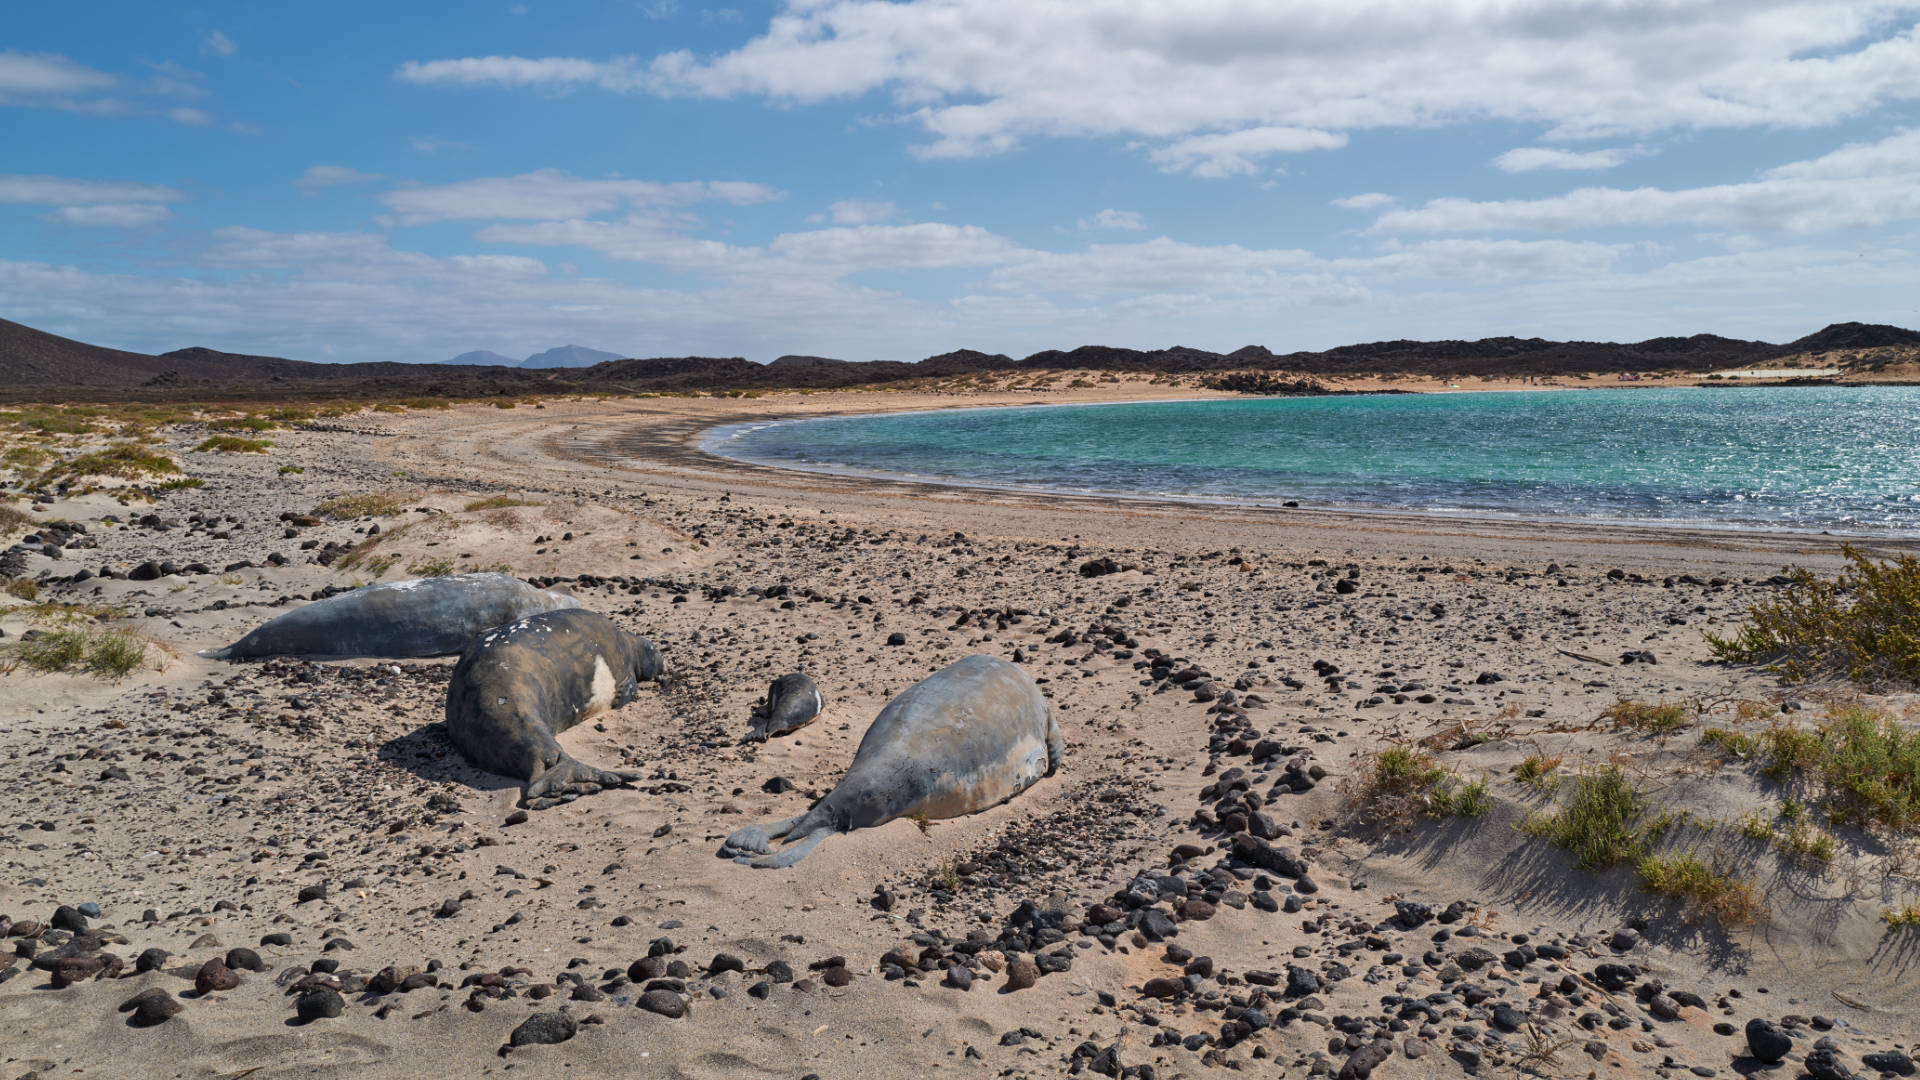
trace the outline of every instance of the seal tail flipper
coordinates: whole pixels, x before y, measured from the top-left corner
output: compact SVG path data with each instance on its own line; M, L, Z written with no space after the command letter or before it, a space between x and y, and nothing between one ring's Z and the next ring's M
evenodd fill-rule
M731 856L744 855L764 855L771 851L772 841L785 836L806 816L805 814L766 825L749 826L733 833L723 842L723 853Z
M1048 755L1048 767L1045 775L1052 776L1064 758L1064 744L1063 735L1057 717L1049 705L1046 732Z
M200 657L217 660L224 660L231 659L234 655L236 646L229 646L201 651L195 654Z
M566 795L594 794L606 787L618 787L640 778L640 774L602 770L582 763L563 753L558 761L528 784L525 797L530 802L536 798Z
M838 829L829 824L823 824L776 854L751 861L750 865L757 868L783 868L792 866L805 857L824 839L837 833Z

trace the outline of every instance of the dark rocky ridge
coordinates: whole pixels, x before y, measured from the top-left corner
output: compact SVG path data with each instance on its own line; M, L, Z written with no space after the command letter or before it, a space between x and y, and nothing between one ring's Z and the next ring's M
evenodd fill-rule
M1092 371L1176 374L1247 369L1327 376L1396 372L1433 376L1546 375L1730 367L1831 350L1920 345L1920 332L1892 326L1843 322L1781 345L1706 335L1650 338L1636 343L1566 342L1510 337L1426 342L1401 340L1356 344L1323 351L1279 354L1253 344L1226 354L1185 347L1145 350L1093 345L1038 352L1022 359L961 349L914 361L853 362L819 357L786 356L768 365L737 358L690 357L613 360L588 367L539 369L394 363L324 364L191 347L153 356L92 346L0 319L0 397L22 399L60 390L66 397L155 398L286 396L291 390L346 397L413 396L468 398L539 393L679 391L741 389L823 389L1000 372Z

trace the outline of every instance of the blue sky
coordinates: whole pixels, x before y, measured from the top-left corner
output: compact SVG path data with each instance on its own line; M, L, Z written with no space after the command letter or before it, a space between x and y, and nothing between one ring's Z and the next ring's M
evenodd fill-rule
M314 360L440 360L473 348L520 356L566 342L636 356L818 354L906 360L962 346L1014 354L1084 344L1312 349L1368 340L1504 335L1623 340L1703 332L1786 341L1833 321L1920 322L1920 2L1848 0L852 0L486 3L8 5L0 29L0 316L84 340L147 352L196 345Z

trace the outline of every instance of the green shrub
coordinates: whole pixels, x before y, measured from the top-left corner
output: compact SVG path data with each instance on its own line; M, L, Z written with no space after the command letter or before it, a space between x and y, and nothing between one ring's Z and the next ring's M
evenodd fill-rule
M1795 571L1779 599L1749 608L1749 622L1726 638L1707 631L1706 639L1715 656L1730 662L1764 664L1790 682L1831 675L1869 684L1892 682L1920 684L1920 560L1908 554L1887 562L1875 562L1851 545L1841 548L1850 565L1834 581L1821 580L1805 570Z
M1687 902L1694 912L1715 917L1724 925L1749 925L1765 918L1765 909L1752 885L1730 872L1714 869L1692 851L1666 855L1645 855L1638 860L1636 868L1644 888L1651 892L1672 896Z
M1648 808L1645 798L1617 765L1608 765L1599 770L1574 777L1566 803L1552 811L1533 814L1523 826L1525 831L1548 840L1576 855L1581 866L1590 870L1601 870L1624 860L1640 858L1653 830L1642 824Z
M266 416L248 415L243 417L218 419L207 423L207 429L214 431L247 431L257 433L274 430L283 426L280 422Z
M471 501L465 505L464 511L473 512L501 508L543 505L537 502L513 496L497 495Z
M323 501L312 509L315 515L335 519L349 519L367 517L392 517L403 513L404 508L400 500L394 495L381 493L370 493L337 497Z
M1602 718L1611 721L1616 728L1625 727L1653 734L1666 734L1686 726L1692 721L1693 709L1686 703L1670 703L1663 700L1655 706L1622 699L1602 712Z
M143 663L147 654L147 644L127 632L116 630L106 630L93 635L89 640L85 669L98 677L117 680L129 674Z
M449 576L455 573L455 564L452 559L443 557L429 557L423 556L412 561L407 568L409 573L417 577L436 577Z
M1706 730L1701 737L1702 744L1717 746L1734 756L1742 758L1751 758L1761 750L1761 741L1753 735L1718 727Z
M34 523L33 519L26 513L12 506L0 505L0 537L19 531L24 531L31 527Z
M1484 778L1469 782L1439 764L1430 752L1416 747L1389 746L1362 760L1354 776L1346 783L1346 803L1349 809L1388 828L1405 827L1421 816L1483 816L1491 809L1490 783Z
M78 479L92 476L107 475L127 479L138 479L149 474L179 474L179 466L170 459L132 442L125 442L94 452L81 455L50 467L40 478L40 483L50 483L65 479Z
M42 630L31 638L21 640L14 648L14 655L31 670L44 673L72 670L83 664L87 653L88 635L85 629L77 627Z
M253 439L236 436L210 436L195 447L193 452L255 453L266 454L275 445L271 440Z

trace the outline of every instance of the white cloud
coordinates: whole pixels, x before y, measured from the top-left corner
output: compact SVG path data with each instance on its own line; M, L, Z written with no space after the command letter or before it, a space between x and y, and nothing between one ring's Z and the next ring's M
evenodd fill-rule
M918 270L991 266L1004 261L1017 247L1012 241L977 226L923 223L897 226L868 225L816 230L778 235L767 245L771 253L809 268L836 275L862 271Z
M410 145L415 151L429 154L452 150L460 150L467 149L467 144L460 142L432 136L416 136L410 139Z
M125 203L161 203L182 201L185 197L183 193L163 186L130 182L81 180L42 175L0 174L0 204L61 206Z
M202 126L212 123L213 117L204 110L188 107L175 107L168 111L169 118L180 124L187 126Z
M110 88L116 83L114 77L73 61L59 54L23 52L8 50L0 53L0 101L21 97L81 95Z
M635 62L628 58L603 63L579 58L535 58L489 56L424 62L408 61L395 72L400 81L422 85L490 86L508 88L533 88L563 93L584 84L615 91L629 91L640 88L642 77Z
M675 207L709 200L745 205L781 198L779 190L757 183L721 181L664 183L635 180L596 180L577 178L561 170L545 169L516 176L474 179L444 185L401 188L381 194L380 199L400 224L416 225L449 220L557 220L581 218L626 206Z
M1367 211L1385 208L1396 204L1397 200L1394 196L1377 192L1369 192L1331 200L1330 205L1340 208Z
M237 45L228 35L217 29L207 32L202 41L202 51L208 53L222 57L231 57L237 52Z
M1277 153L1341 148L1347 144L1347 135L1312 129L1269 126L1186 138L1150 152L1149 158L1168 172L1189 172L1198 177L1214 179L1255 173L1260 169L1257 160Z
M1778 166L1754 181L1678 190L1591 187L1537 200L1476 201L1460 198L1434 199L1420 208L1388 211L1373 222L1373 232L1458 233L1519 230L1564 231L1589 228L1687 226L1802 233L1875 226L1920 218L1920 128L1873 142L1848 145L1819 158Z
M1920 284L1920 255L1893 248L1770 247L1669 262L1645 247L1562 240L1436 239L1343 259L1303 250L1178 243L1164 238L1043 253L969 226L864 226L788 234L764 247L735 247L641 224L571 220L495 226L472 253L440 257L396 249L379 233L283 233L221 228L189 272L175 258L147 273L114 273L27 261L0 261L0 309L31 326L119 347L156 351L192 344L317 360L444 359L481 338L509 351L532 351L558 340L587 338L634 355L744 355L763 359L790 351L871 359L911 359L963 345L1014 354L1091 342L1231 349L1253 341L1280 351L1351 343L1358 337L1468 338L1502 333L1605 340L1704 330L1785 341L1838 318L1900 322ZM653 288L582 275L539 259L484 250L490 232L539 230L554 244L572 245L619 230L653 237L655 265L681 270L705 251L712 279L676 288ZM858 283L860 270L969 267L985 270L977 282L938 302Z
M882 223L899 216L901 209L890 201L876 201L842 200L829 205L827 214L836 225L862 225Z
M943 158L997 152L1034 136L1127 136L1162 145L1160 163L1212 176L1245 172L1270 149L1206 153L1186 141L1277 129L1339 133L1389 127L1430 127L1489 118L1542 126L1553 139L1722 128L1805 128L1832 124L1888 103L1920 99L1920 41L1916 0L1369 0L1196 0L1176 5L1120 0L794 0L746 45L706 59L681 50L650 57L472 57L406 63L397 77L415 83L762 98L799 105L884 91L933 138L920 153Z
M1502 171L1516 173L1548 169L1584 171L1594 171L1614 168L1644 152L1634 148L1611 148L1582 152L1554 148L1526 147L1510 150L1493 159L1493 164Z
M105 203L89 205L58 207L47 218L62 224L80 226L141 227L157 223L170 217L171 213L167 206L151 203Z
M1103 230L1142 230L1146 228L1142 215L1138 212L1113 209L1104 209L1090 217L1080 219L1077 224L1081 231Z
M300 177L294 181L295 185L308 195L314 194L318 189L334 186L370 183L385 179L381 174L366 172L347 167L318 165L311 167Z

